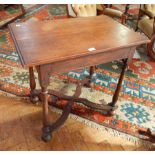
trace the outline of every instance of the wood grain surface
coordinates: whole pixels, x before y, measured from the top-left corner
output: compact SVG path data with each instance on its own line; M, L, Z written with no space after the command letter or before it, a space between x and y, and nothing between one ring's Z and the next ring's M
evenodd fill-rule
M37 21L33 23L13 23L9 25L10 30L12 34L18 52L20 56L21 60L23 66L34 66L42 64L71 59L102 52L114 50L126 47L130 47L149 42L147 38L137 33L123 25L115 21L111 18L106 16L98 16L96 17L89 17L69 19L64 19L48 21ZM94 48L94 50L90 51L91 48Z

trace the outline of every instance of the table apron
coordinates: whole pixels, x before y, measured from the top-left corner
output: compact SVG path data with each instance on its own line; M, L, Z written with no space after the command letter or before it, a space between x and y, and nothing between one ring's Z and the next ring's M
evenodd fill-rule
M134 53L134 49L132 48L124 48L122 49L117 50L113 51L110 51L94 54L81 57L68 60L56 62L44 65L42 67L44 66L46 68L47 66L51 68L50 69L51 74L59 73L63 73L68 72L74 70L80 69L86 67L97 65L109 62L116 60L118 60L127 58L131 59L130 58L133 54Z

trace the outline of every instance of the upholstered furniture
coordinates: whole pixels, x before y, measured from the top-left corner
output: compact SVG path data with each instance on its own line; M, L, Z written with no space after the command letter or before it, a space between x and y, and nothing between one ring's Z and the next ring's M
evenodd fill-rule
M69 15L72 17L82 17L95 16L99 14L102 14L107 15L111 17L120 18L122 23L126 22L125 21L125 16L121 11L110 8L109 8L106 6L102 4L96 4L98 5L94 4L69 4L68 7Z
M151 41L147 46L148 53L155 61L155 4L143 4L145 5L140 5L139 15L137 23L137 26L136 31L139 27L140 30L144 32L144 34L148 36L151 40Z

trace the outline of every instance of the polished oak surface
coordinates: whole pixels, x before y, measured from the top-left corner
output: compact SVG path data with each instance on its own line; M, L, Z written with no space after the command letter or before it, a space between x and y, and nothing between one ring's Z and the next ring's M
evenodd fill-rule
M95 53L114 50L126 47L130 47L144 43L148 42L149 40L143 36L133 31L121 24L115 21L111 18L106 16L98 16L96 17L79 18L71 19L65 19L50 21L40 21L32 23L14 23L9 25L9 27L16 45L16 48L20 56L23 66L31 66L54 62L73 58L82 57L80 56L95 54Z

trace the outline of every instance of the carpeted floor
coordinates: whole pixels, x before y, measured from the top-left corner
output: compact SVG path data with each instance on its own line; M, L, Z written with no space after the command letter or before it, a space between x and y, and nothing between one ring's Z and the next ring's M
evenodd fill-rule
M155 68L155 63L149 59L146 55L144 46L138 47L138 53L140 53L140 59L133 59L126 72L121 91L120 96L118 103L118 108L115 116L111 117L107 117L98 112L94 111L93 109L89 109L77 103L74 104L72 111L76 116L80 116L79 119L87 124L100 128L106 129L106 130L115 135L123 137L136 142L140 141L136 137L141 137L138 132L139 129L145 129L149 127L151 130L155 131L155 70L152 68ZM18 55L16 52L13 42L8 29L7 28L0 31L0 89L6 92L20 96L29 94L29 75L27 69L22 68ZM120 71L122 64L118 61L114 61L106 64L99 65L97 70L93 77L94 89L92 90L83 87L81 97L85 97L90 100L97 103L102 103L103 98L108 102L110 101L115 89L117 84ZM17 22L30 22L38 20L53 20L61 18L67 18L66 9L65 5L39 5L31 10L20 20ZM51 78L51 82L50 87L56 90L63 90L65 94L72 95L75 89L75 84L77 81L82 79L89 74L87 68L82 70L69 72L62 75L56 75ZM53 107L54 106L60 109L64 106L66 102L55 99L57 98L52 98ZM63 81L69 81L69 84L65 82ZM37 73L36 76L37 79Z
M30 101L24 100L17 100L17 98L13 98L4 96L2 96L0 91L0 111L2 111L0 114L0 151L146 151L155 150L155 146L148 147L142 144L136 145L134 143L122 138L114 136L104 130L99 130L95 128L90 127L74 119L68 118L67 122L66 122L62 128L57 131L53 133L51 142L46 143L41 140L41 130L42 124L41 120L42 112L42 105L37 105L31 104ZM56 119L61 116L54 112L50 112L50 120ZM18 137L17 135L18 132Z

